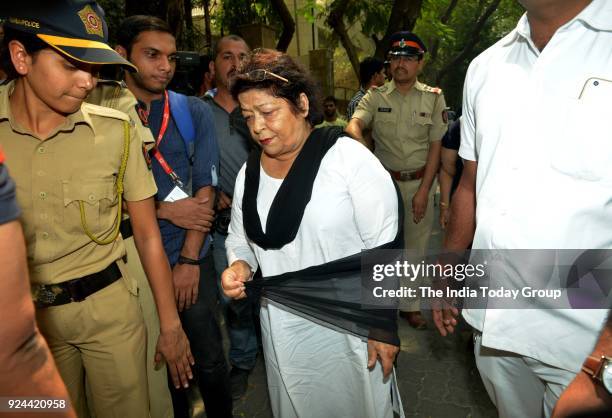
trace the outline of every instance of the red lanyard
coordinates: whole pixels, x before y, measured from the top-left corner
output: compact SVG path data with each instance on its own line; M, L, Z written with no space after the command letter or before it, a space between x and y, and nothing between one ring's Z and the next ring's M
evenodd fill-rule
M164 91L165 99L164 107L163 111L162 122L158 136L156 142L156 147L152 150L152 154L157 160L166 174L170 176L174 183L182 187L183 184L178 176L170 166L164 158L159 149L159 145L163 138L168 126L170 115L169 97L167 91L168 90Z

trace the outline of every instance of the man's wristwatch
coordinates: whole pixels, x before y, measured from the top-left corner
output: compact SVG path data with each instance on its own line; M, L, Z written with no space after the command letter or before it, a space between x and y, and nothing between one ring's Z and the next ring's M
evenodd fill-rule
M583 371L588 374L597 382L605 388L610 395L612 395L612 357L602 356L599 357L595 356L589 356L584 363L582 367Z
M198 260L193 259L179 255L179 257L177 263L177 264L181 264L198 265L202 264L202 259Z

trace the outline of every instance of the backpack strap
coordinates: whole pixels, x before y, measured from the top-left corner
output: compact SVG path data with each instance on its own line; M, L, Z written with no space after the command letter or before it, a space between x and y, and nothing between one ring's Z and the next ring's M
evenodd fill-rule
M195 148L195 128L188 103L188 99L185 95L168 90L171 116L175 123L184 142L187 156L189 161L189 179L184 179L185 183L185 190L193 197L192 184L192 170Z
M185 144L186 151L191 164L193 163L194 147L195 133L195 129L188 103L188 99L185 95L168 90L170 103L171 115Z

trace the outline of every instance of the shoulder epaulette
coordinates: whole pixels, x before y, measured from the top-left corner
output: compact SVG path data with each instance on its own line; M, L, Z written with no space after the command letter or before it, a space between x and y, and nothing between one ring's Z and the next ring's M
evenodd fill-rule
M123 80L117 80L103 79L99 79L98 81L98 85L105 85L123 88L127 88L127 86Z
M383 93L387 92L388 88L388 86L386 83L380 86L375 87L374 90L375 91L382 93Z
M438 87L433 87L425 85L425 91L440 95L441 93L442 95L442 89L441 89Z
M83 103L81 110L89 115L94 116L98 116L111 118L118 119L124 121L130 121L129 116L125 113L115 109L107 107L100 106L88 103Z

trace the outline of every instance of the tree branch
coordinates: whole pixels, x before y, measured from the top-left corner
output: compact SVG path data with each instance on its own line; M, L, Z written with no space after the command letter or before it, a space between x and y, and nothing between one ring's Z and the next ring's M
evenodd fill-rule
M440 85L442 80L446 77L449 71L459 65L473 50L479 40L479 34L483 29L491 15L495 12L502 0L493 0L486 9L475 24L473 29L463 50L461 51L441 69L436 78L436 84Z
M359 61L356 49L349 36L343 19L344 17L344 12L346 9L348 4L348 0L337 0L332 3L327 20L328 25L339 39L347 54L357 78L359 78Z
M290 44L294 34L295 30L295 22L292 17L291 13L283 0L270 0L271 4L277 12L283 23L283 29L276 47L277 50L281 51L286 52Z
M451 0L444 14L440 18L440 22L445 25L449 22L453 12L456 7L459 0ZM434 62L437 58L439 47L439 40L437 37L432 43L430 50L430 54L429 63Z

